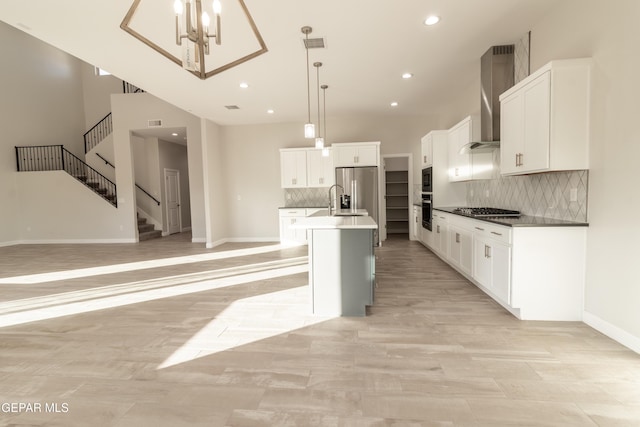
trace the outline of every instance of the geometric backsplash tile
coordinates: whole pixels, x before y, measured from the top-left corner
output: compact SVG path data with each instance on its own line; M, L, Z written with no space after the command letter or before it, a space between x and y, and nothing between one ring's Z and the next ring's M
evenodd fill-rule
M328 205L329 196L328 195L328 188L285 188L284 191L285 208L292 208L315 207L324 207Z
M493 180L471 181L467 183L466 192L467 205L471 207L479 207L483 206L518 210L527 215L582 222L587 222L588 204L588 170L553 172L526 175L501 177ZM573 189L575 193L575 201L571 201Z
M530 75L530 38L531 32L529 31L522 36L515 44L514 51L514 84L519 82Z
M517 210L527 215L582 222L587 222L588 204L588 170L553 172L514 176L506 176L489 180L470 181L466 183L466 205L470 207L490 207ZM324 207L328 204L328 188L285 188L284 192L285 208ZM413 201L419 203L421 199L421 184L415 184L413 190ZM571 201L571 189L576 189L576 201Z

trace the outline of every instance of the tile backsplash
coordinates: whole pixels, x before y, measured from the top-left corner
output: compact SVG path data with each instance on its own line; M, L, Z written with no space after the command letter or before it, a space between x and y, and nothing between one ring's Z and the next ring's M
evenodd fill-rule
M553 172L515 176L507 176L489 180L469 181L466 185L466 205L472 207L478 207L482 206L518 210L527 215L582 222L587 222L588 194L588 170ZM328 202L328 188L290 188L284 190L285 207L289 208L316 207L325 207ZM421 184L413 184L413 199L415 203L419 203L421 199ZM572 190L575 191L575 201L572 201Z
M323 207L328 205L328 188L286 188L284 191L285 208L289 208L316 207Z
M587 222L588 188L588 170L553 172L516 176L507 176L492 180L472 181L466 184L466 197L468 206L477 207L485 206L518 210L525 214L550 218L583 222Z

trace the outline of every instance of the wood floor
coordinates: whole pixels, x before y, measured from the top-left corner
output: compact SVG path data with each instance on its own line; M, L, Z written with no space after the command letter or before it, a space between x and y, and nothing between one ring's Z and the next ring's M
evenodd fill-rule
M582 323L520 322L421 245L394 237L377 250L377 287L375 303L366 318L320 318L309 315L305 247L284 248L271 244L226 244L211 251L191 242L188 233L130 245L29 245L0 248L0 426L555 426L640 426L640 357Z

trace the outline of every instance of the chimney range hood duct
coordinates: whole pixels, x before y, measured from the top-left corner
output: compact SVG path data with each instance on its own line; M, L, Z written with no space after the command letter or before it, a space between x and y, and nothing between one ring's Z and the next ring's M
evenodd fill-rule
M480 141L473 141L463 147L460 153L490 151L500 146L500 105L499 96L514 85L514 45L492 46L481 58L481 130Z

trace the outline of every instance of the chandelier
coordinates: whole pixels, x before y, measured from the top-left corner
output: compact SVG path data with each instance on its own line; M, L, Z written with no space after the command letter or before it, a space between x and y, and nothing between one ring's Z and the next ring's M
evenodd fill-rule
M215 18L213 32L209 33L210 29L211 19L206 11L202 7L201 0L195 0L195 4L188 0L183 3L183 0L175 0L174 4L175 20L176 44L183 47L183 53L182 64L183 68L193 71L198 71L200 62L205 60L201 56L201 51L205 55L209 55L210 51L210 39L214 38L217 45L221 45L221 5L220 0L213 0L213 12ZM185 17L185 33L182 33L182 26L183 14ZM187 39L185 44L183 46L183 39ZM195 20L193 17L195 13Z
M250 60L268 51L265 43L256 25L243 0L227 0L225 8L234 7L238 11L229 15L245 17L246 22L234 21L241 29L245 28L253 33L259 49L245 52L237 48L238 40L227 40L227 43L233 43L233 49L247 54L212 69L207 69L205 61L208 56L214 57L213 42L217 46L222 46L221 31L222 7L220 0L212 0L206 4L201 0L175 0L173 4L173 13L175 21L175 42L174 47L164 45L152 39L160 22L168 24L168 22L159 18L171 15L169 10L156 14L157 5L155 0L134 0L132 5L120 26L123 30L194 75L203 80ZM177 55L170 52L176 50L175 45L179 46L181 52ZM230 28L228 21L225 28ZM255 44L249 49L254 49Z

